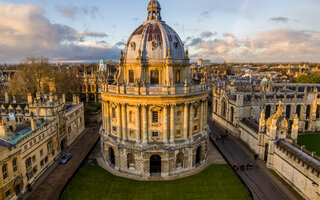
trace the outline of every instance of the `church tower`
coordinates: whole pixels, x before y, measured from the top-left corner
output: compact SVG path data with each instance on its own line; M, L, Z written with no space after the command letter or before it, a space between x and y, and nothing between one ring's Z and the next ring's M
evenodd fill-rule
M178 34L162 20L160 3L156 0L151 0L147 9L148 13L147 20L133 32L126 43L124 52L120 52L119 70L114 83L102 85L101 92L103 111L103 130L101 131L102 151L105 163L114 170L120 172L146 178L152 176L171 176L194 170L206 161L208 136L207 127L207 106L209 89L204 78L200 83L193 80L190 75L190 63L188 52L184 50L184 46Z

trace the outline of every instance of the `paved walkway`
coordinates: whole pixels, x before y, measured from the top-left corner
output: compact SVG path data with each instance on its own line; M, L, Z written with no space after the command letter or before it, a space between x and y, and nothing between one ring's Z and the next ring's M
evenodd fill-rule
M59 165L59 159L38 179L35 185L33 185L33 192L27 192L21 199L34 200L58 200L60 193L68 183L69 179L70 180L90 151L99 138L99 129L100 125L97 126L88 128L87 127L83 134L79 136L73 144L67 149L62 153L70 152L73 156L71 160L65 165Z
M221 126L214 125L212 119L210 115L208 115L208 123L212 132L211 136L214 141L218 147L232 164L236 163L245 165L253 162L254 168L243 172L238 172L239 174L248 185L251 190L253 194L253 199L266 200L296 200L296 199L283 184L270 173L266 167L264 161L259 160L255 162L253 154L240 143L234 137L229 134L228 138L223 141L225 142L214 140L220 135L225 135L225 130L220 127Z

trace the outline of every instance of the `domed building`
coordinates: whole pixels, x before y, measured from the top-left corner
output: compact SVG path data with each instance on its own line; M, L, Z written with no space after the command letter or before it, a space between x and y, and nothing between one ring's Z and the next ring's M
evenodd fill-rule
M209 89L204 79L200 83L192 80L190 73L190 61L188 57L188 51L184 51L184 46L178 34L161 19L161 8L159 2L155 0L151 0L148 6L148 16L146 21L132 33L126 44L124 54L122 51L119 61L119 70L114 84L104 84L101 89L101 93L103 109L103 128L101 132L101 138L102 152L105 163L114 170L118 172L144 178L152 176L159 176L163 177L179 175L193 170L205 162L207 155L208 134L207 129L207 105Z

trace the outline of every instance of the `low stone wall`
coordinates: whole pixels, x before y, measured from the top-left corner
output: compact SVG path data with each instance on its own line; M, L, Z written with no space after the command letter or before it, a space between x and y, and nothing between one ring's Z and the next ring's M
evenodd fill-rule
M86 125L101 123L102 121L102 112L101 111L94 113L90 114L86 114L85 117L85 125L88 126Z
M254 131L256 130L249 129L251 128L247 126L241 122L239 124L239 136L241 140L247 144L250 148L250 149L256 153L258 153L258 143L259 137L258 132Z
M239 136L239 132L237 127L233 124L230 123L226 120L215 113L212 113L212 119L222 127L230 132L235 136L237 137Z
M272 169L297 191L301 195L308 200L320 200L320 178L319 174L320 162L296 147L286 142L282 142L276 146L274 153L273 164Z

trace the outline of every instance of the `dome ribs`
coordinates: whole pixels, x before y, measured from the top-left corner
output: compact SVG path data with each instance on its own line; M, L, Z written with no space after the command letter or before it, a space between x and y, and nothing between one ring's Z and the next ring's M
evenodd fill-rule
M141 35L142 34L144 29L146 26L147 25L143 25L139 26L133 33L132 36L137 35Z
M160 28L158 24L152 24L150 27L150 29L148 35L148 42L149 42L153 41L162 42L162 34Z

